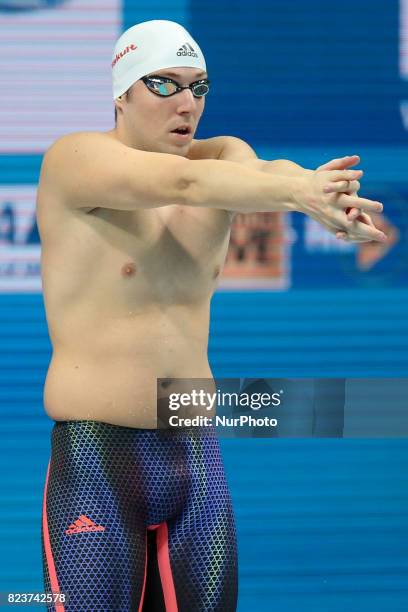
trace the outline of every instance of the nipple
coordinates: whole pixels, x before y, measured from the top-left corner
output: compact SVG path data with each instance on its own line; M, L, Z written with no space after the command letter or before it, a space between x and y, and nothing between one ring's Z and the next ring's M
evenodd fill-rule
M134 275L136 271L136 267L134 263L132 262L127 262L127 263L123 265L121 270L122 276L127 277L133 276Z

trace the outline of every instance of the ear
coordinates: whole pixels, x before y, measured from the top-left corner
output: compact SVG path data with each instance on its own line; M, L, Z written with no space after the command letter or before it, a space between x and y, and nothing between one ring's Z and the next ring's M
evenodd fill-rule
M116 113L123 112L122 106L124 95L125 94L122 94L115 99L115 106L117 111L118 112Z

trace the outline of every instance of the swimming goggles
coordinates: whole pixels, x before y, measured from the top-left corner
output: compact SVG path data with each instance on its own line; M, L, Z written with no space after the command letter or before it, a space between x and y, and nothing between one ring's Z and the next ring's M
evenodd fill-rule
M190 89L192 92L194 97L200 98L206 95L209 91L209 87L210 81L207 79L198 80L185 87L182 86L171 78L154 75L144 77L141 79L150 91L157 95L164 97L169 97L185 89Z

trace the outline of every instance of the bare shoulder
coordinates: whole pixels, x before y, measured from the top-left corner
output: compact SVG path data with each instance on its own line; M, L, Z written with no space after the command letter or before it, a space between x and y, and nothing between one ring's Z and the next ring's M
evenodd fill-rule
M45 153L43 160L43 164L48 164L59 163L64 157L68 157L72 152L76 152L79 147L83 147L85 146L89 148L103 146L105 142L107 145L115 140L108 133L98 132L84 132L75 132L64 135L55 140Z
M205 139L193 139L187 157L192 160L207 159L219 159L224 146L226 137L222 136L218 136Z
M120 202L121 193L120 188L125 181L123 175L129 171L128 166L135 158L139 158L138 152L120 142L108 132L91 132L83 131L66 134L57 139L49 148L43 157L40 175L39 189L40 193L52 193L59 202L64 203L69 208L79 208L83 211L88 212L94 209L99 202L103 200L104 195L115 188Z
M255 151L250 145L240 138L232 136L223 135L207 139L199 140L193 140L190 150L188 155L189 159L215 159L227 161L232 161L238 163L249 163L257 158Z
M103 146L103 143L107 143L113 140L107 133L97 132L73 132L60 137L52 143L45 153L42 162L42 170L47 170L52 168L53 171L58 170L61 164L80 148L85 148L90 151L94 147ZM42 171L41 179L44 178Z
M52 203L53 210L61 207L57 206L64 203L64 183L67 179L67 175L72 174L72 180L74 180L75 168L74 169L75 152L81 149L91 152L94 147L103 147L103 143L111 139L108 135L101 132L74 132L62 136L55 140L46 151L43 157L41 168L38 188L37 207L40 208L48 207ZM84 212L88 212L92 207L84 208Z

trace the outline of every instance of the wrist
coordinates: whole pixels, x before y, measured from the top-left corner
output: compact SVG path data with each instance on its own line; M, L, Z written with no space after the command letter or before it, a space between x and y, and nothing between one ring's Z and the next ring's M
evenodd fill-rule
M308 180L310 180L304 176L293 177L291 182L292 190L290 206L291 205L292 212L298 212L305 213L305 204L306 194L308 190ZM307 172L313 172L312 170Z

